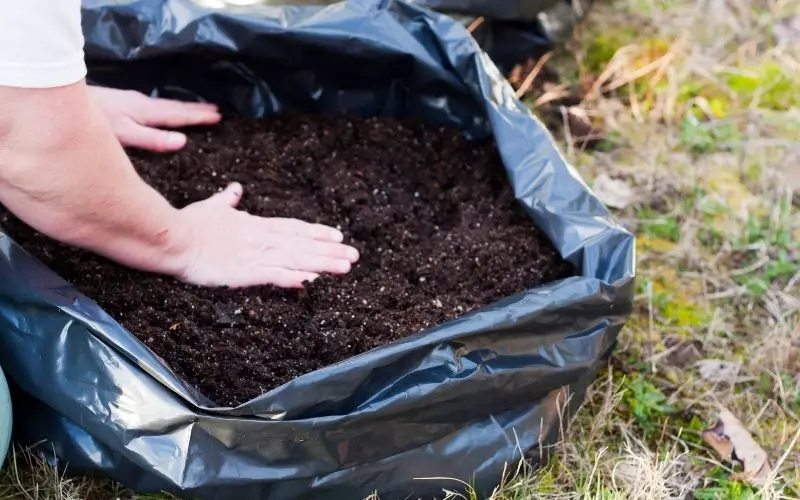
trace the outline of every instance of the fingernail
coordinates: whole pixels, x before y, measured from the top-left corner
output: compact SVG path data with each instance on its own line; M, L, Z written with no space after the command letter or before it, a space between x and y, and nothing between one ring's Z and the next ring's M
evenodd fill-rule
M347 249L346 254L350 262L354 262L358 260L359 258L359 252L354 248L351 247Z
M342 232L337 230L332 230L331 233L331 239L335 242L342 242L344 238L344 236Z
M185 136L183 134L176 132L169 132L166 138L165 143L168 148L173 149L179 148L183 146L186 140Z
M235 183L230 184L228 189L229 189L232 194L236 196L241 196L241 195L243 191L242 185L237 182L233 182Z
M351 268L351 264L349 262L345 261L340 261L340 262L337 267L340 272L349 272Z

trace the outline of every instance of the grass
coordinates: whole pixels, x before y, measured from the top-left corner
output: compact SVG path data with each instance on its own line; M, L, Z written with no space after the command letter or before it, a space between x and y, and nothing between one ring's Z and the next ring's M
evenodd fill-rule
M618 180L631 189L615 214L638 238L638 291L634 316L623 332L614 359L593 384L585 405L554 448L553 460L539 470L528 470L524 464L508 464L519 473L496 490L491 500L555 499L800 498L800 292L800 212L791 188L800 186L800 32L792 45L773 28L800 14L800 1L735 0L715 2L650 0L618 0L597 4L566 49L553 55L546 65L560 75L553 85L581 83L582 104L565 111L578 113L602 131L602 140L590 150L567 125L556 134L566 155L592 185L602 175ZM104 481L59 478L44 464L16 467L31 460L17 454L0 478L0 499L142 498ZM774 472L764 486L734 480L734 466L721 460L701 437L702 430L714 424L721 407L732 411L767 453ZM522 97L537 108L548 102L548 86L527 85L531 90ZM721 360L726 371L701 370L708 360Z

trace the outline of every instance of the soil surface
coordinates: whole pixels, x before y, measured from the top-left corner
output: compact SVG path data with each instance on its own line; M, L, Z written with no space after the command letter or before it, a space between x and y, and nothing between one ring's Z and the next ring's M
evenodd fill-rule
M549 242L514 200L493 142L469 143L452 130L433 128L411 121L388 119L352 119L282 115L262 121L229 118L216 127L189 130L190 144L177 154L163 155L129 151L141 176L178 207L207 197L232 181L242 182L245 192L240 208L259 215L293 217L340 227L347 242L360 250L361 259L346 277L323 276L304 290L284 290L267 287L234 290L191 287L166 277L129 270L86 252L61 245L33 231L0 207L0 223L16 241L95 301L162 358L179 374L219 405L238 405L294 378L438 324L525 289L575 274L573 267L563 261Z

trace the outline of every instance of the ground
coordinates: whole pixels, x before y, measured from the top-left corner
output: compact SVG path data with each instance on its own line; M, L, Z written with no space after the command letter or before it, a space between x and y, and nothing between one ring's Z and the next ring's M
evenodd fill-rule
M555 127L563 152L623 223L637 234L638 286L635 313L622 333L614 358L593 385L584 407L567 428L550 464L537 471L524 470L498 489L492 500L536 499L800 498L800 210L800 2L796 0L617 0L596 4L567 47L554 53L541 72L533 64L521 69L515 85L535 79L519 92L541 115L557 110L567 127ZM0 499L142 498L106 482L59 478L46 466L14 467L25 462L24 452L17 450L9 469L0 474ZM726 462L701 434L714 425L725 409L741 422L741 434L732 441L740 457L753 450L766 452L771 470L759 481L738 475L743 466ZM575 91L575 86L582 100L572 108L554 107L561 90ZM734 434L730 421L725 421L725 434Z

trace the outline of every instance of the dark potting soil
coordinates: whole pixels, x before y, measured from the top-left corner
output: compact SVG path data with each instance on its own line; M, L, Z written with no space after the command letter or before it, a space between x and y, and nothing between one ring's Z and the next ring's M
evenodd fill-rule
M143 178L179 207L207 197L232 181L241 181L245 189L240 208L259 215L291 217L340 227L347 242L358 249L362 258L345 277L323 276L303 290L285 290L267 287L232 290L197 288L166 277L129 270L87 252L62 245L40 235L2 210L0 222L15 240L101 306L168 363L174 371L220 405L238 405L292 379L456 317L528 288L573 275L574 268L563 261L547 238L515 202L493 142L469 143L453 130L433 128L415 122L390 119L346 119L315 116L283 115L261 121L230 117L216 127L190 130L190 144L179 153L166 155L130 151L135 165Z

